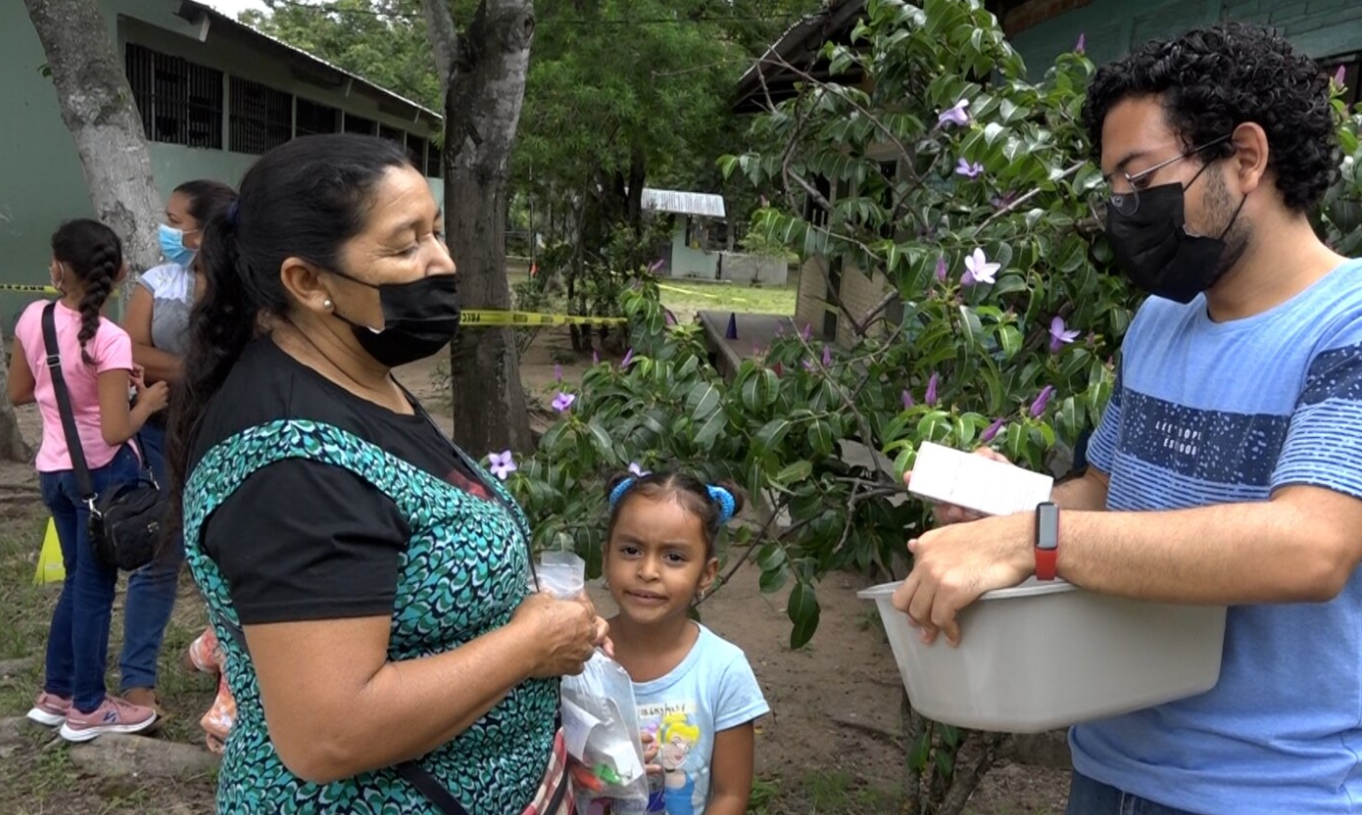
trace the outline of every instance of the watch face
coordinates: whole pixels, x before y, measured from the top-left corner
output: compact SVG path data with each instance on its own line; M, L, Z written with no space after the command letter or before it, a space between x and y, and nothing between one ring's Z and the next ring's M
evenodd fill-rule
M1058 522L1059 512L1057 506L1052 503L1039 504L1036 510L1036 548L1044 550L1052 550L1058 547Z

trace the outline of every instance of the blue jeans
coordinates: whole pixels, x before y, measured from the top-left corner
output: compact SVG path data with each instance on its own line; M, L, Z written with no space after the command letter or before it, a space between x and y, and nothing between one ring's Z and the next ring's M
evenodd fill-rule
M165 631L173 610L177 594L179 571L184 558L183 537L177 532L174 539L168 542L155 561L132 573L129 577L124 616L124 642L120 658L120 679L122 692L135 688L155 688L157 680L158 660ZM140 430L139 439L156 480L163 490L169 489L165 455L166 432L164 428L147 424Z
M61 547L66 576L52 620L48 642L44 690L55 695L73 698L76 709L83 713L91 712L103 703L106 693L104 678L107 660L110 623L117 575L116 569L104 565L96 558L88 533L89 512L72 470L40 474L41 495L52 514ZM140 463L131 448L124 446L110 463L91 472L92 486L97 493L111 485L136 480Z
M1166 806L1132 795L1112 786L1104 784L1074 771L1071 778L1071 784L1066 815L1196 815L1190 812Z

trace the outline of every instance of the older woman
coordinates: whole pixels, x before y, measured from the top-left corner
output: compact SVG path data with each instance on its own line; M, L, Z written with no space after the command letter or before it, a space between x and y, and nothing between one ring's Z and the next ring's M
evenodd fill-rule
M425 181L395 145L365 136L332 135L299 138L262 156L241 182L238 204L208 226L200 251L208 286L191 319L191 341L172 431L172 466L184 476L183 517L187 562L207 598L239 708L220 772L219 810L234 813L433 813L479 815L568 811L562 740L557 734L558 676L578 672L607 627L587 603L533 593L526 519L500 484L442 435L390 369L435 353L450 341L458 326L455 267L440 237L437 206Z

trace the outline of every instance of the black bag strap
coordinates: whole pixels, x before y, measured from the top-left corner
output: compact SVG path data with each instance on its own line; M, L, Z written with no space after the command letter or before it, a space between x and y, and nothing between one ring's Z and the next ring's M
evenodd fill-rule
M95 494L75 419L73 408L63 374L55 323L55 309L57 304L54 300L45 306L42 316L42 326L46 355L46 363L58 405L62 425L77 484L86 503L93 509Z
M408 760L394 766L395 771L437 807L443 815L467 815L466 811L453 794L415 760ZM243 653L249 657L249 652L242 628L210 605L209 609L210 615L226 629Z

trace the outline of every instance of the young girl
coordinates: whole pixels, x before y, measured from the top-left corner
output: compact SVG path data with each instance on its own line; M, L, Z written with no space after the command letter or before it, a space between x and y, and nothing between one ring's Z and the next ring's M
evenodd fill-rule
M44 432L37 460L42 495L54 518L67 575L53 615L47 651L45 684L27 718L44 726L60 726L60 736L70 741L87 741L105 733L136 733L150 728L157 719L154 711L106 694L104 682L111 614L117 572L96 559L88 534L88 511L73 466L47 361L42 318L49 303L43 300L28 306L17 323L9 377L9 397L16 406L37 401ZM61 294L54 311L58 356L93 488L98 494L113 484L135 481L140 469L138 454L128 443L148 417L166 405L167 390L164 382L145 389L134 371L129 334L100 315L104 304L125 273L121 243L113 231L98 221L83 219L65 223L52 237L51 281ZM136 402L129 406L129 385L136 385Z
M690 606L710 588L717 574L716 536L743 504L739 491L730 485L706 485L685 474L655 473L617 478L610 487L611 518L604 558L605 577L620 612L609 622L616 657L633 679L639 717L662 774L652 776L654 787L646 812L676 815L740 815L746 811L754 774L754 721L770 711L743 651L689 618ZM613 813L626 811L616 803Z

